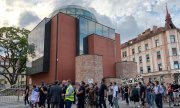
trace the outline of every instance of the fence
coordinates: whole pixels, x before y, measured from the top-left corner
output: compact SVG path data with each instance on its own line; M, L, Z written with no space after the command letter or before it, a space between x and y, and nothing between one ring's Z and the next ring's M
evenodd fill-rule
M23 101L23 97L24 91L26 85L18 84L14 84L16 85L12 85L11 87L4 89L0 90L0 102L10 102L19 101Z

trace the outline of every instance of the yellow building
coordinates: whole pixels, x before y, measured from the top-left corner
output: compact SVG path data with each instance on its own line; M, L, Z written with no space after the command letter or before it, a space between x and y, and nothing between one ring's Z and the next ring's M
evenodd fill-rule
M158 80L162 82L171 82L174 80L179 80L180 83L180 29L176 28L171 19L170 13L168 11L166 6L166 12L165 26L163 27L159 27L155 26L154 25L152 29L147 29L147 30L137 37L122 44L121 53L122 51L121 57L122 55L122 61L132 61L137 62L137 67L138 74L142 75L145 82L151 81Z

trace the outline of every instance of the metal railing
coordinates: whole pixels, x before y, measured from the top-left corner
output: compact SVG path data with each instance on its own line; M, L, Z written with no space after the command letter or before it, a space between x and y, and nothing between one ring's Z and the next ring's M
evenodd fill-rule
M16 85L12 85L12 86L5 89L0 90L0 102L10 102L19 101L23 101L23 96L26 85L18 84L14 84Z

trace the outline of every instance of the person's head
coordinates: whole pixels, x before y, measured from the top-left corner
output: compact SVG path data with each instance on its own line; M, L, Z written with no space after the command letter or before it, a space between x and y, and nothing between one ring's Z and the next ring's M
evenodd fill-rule
M41 86L45 86L45 82L43 81L41 81Z
M36 87L36 85L33 85L33 89L37 88Z
M60 84L58 83L60 82L56 80L54 83L56 85Z
M85 86L85 82L83 81L81 81L81 86Z
M105 79L103 78L101 82L103 85L105 83Z
M68 83L64 80L63 79L62 84L63 86L67 84Z
M68 80L67 83L67 85L71 85L72 81L71 83L71 80Z
M172 82L175 84L178 82L176 81Z
M164 84L162 81L161 85L163 86Z
M159 81L155 81L155 85L159 85Z
M114 85L116 85L116 82L114 82Z
M112 82L110 82L110 86L112 86Z
M139 81L139 85L142 85L141 81L140 83Z

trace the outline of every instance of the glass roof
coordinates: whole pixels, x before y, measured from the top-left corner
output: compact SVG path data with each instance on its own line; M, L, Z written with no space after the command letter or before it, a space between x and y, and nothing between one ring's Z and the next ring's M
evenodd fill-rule
M80 6L72 5L67 5L69 6L65 6L60 8L56 10L50 14L50 17L52 17L59 13L60 12L70 15L74 17L78 17L77 18L80 16L86 18L90 20L96 21L97 23L97 20L94 14L90 12L86 9Z

